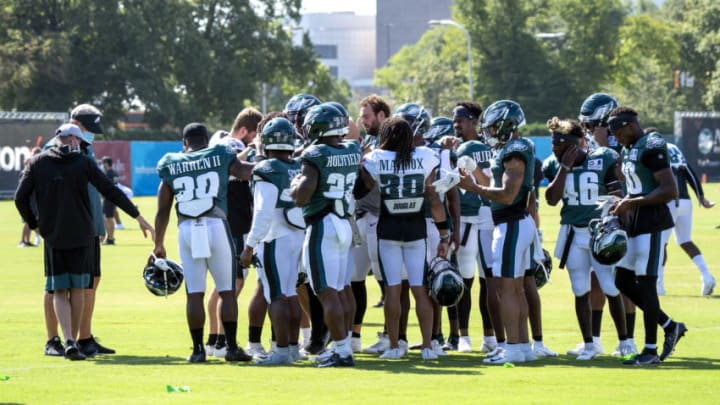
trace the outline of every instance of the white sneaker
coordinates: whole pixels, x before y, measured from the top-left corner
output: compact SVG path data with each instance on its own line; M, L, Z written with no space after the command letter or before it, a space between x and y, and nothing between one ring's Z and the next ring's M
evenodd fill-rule
M586 361L590 360L594 358L599 354L601 354L596 351L596 346L593 344L589 344L584 347L584 348L582 352L576 358L576 360L582 361Z
M288 355L282 355L277 352L272 352L264 358L259 359L255 360L254 365L284 365L291 364L293 359Z
M499 354L491 358L487 358L482 361L486 364L501 365L508 363L522 363L526 361L526 357L524 352L520 350L504 350Z
M392 348L385 351L380 357L381 359L398 360L403 358L404 357L404 353L402 349L398 347L399 348Z
M425 360L438 360L438 355L433 349L427 348L423 348L422 351L422 359Z
M557 353L551 350L542 343L540 342L534 342L533 347L533 353L538 357L557 357L558 355Z
M627 339L619 342L617 348L612 354L612 356L617 357L623 357L634 354L637 354L637 350L634 343L633 339Z
M531 344L527 343L525 348L523 348L524 362L529 362L537 360L537 357L534 352L532 348Z
M326 349L315 357L310 359L312 361L317 363L321 363L331 358L335 353L333 349Z
M261 343L254 343L248 342L248 343L245 349L246 353L254 358L263 358L268 356L268 354Z
M461 336L459 337L458 346L458 352L464 353L468 353L472 352L472 347L471 340L469 336Z
M487 338L485 338L481 347L481 351L487 353L492 352L497 346L497 341L496 341L493 336L493 340L487 340Z
M364 351L365 353L374 354L378 354L382 353L389 348L389 340L387 334L383 334L382 332L378 332L378 341L374 344L368 347Z
M120 223L121 224L116 224L115 227L116 230L123 230L125 229L124 224Z
M277 351L277 345L276 341L271 341L270 346L270 352L274 352Z
M432 340L431 343L431 347L437 356L447 356L448 354L443 349L442 344L441 346L437 340Z
M601 355L605 353L603 347L601 343L600 337L593 337L593 343L595 352L596 351L598 355Z
M213 354L215 350L215 346L214 344L212 345L206 344L205 347L205 352L211 355Z
M403 351L403 356L407 355L408 354L409 346L407 341L400 339L399 341L398 339L398 344L399 348Z
M505 349L499 346L494 350L489 352L483 360L483 363L488 364L503 364L505 357Z
M503 346L497 345L494 349L486 353L486 359L489 358L496 356L501 353L505 350Z
M710 275L710 278L706 280L703 280L703 284L702 293L703 296L711 296L716 285L716 281L714 277Z
M215 347L212 353L213 356L219 358L224 358L227 353L227 345L225 345L220 348Z
M567 350L566 354L569 355L577 356L581 354L583 352L585 345L582 341L581 343L578 343L575 348Z
M357 353L362 351L362 345L361 338L357 337L351 337L350 344L351 349L353 353Z
M292 362L297 362L302 361L308 359L306 358L308 357L301 353L300 348L298 345L291 345L290 347L289 345L290 358Z

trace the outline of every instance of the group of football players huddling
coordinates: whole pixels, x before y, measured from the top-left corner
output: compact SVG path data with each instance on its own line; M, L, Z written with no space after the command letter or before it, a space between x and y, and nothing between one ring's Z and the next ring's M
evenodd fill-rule
M385 99L375 94L362 99L357 124L339 102L322 102L310 94L298 94L288 102L284 111L267 114L258 124L256 136L239 141L224 131L211 136L203 123L188 124L183 131L184 151L166 154L157 164L160 177L154 258L143 273L149 290L163 296L186 284L188 324L194 345L189 362L205 362L208 355L224 356L227 361L252 361L259 365L288 365L313 355L318 367L354 366L354 353L365 352L390 360L406 359L409 350L418 349L423 360L436 360L450 351L473 352L469 331L472 288L478 269L485 364L520 363L558 354L544 346L539 288L547 282L552 265L549 252L542 250L538 211L540 196L551 206L562 201L561 225L553 255L570 278L582 343L567 352L580 360L590 360L604 353L600 340L602 309L607 299L619 340L614 355L624 357L627 364L656 364L668 357L688 328L661 311L658 296L665 294L662 275L665 244L674 225L676 238L703 274L703 295L710 295L716 283L690 236L692 207L687 189L688 183L706 208L714 205L704 198L702 186L679 150L654 131L640 128L637 112L598 92L583 101L578 121L553 117L546 123L552 138L552 155L540 163L533 142L518 133L526 118L519 103L500 99L484 109L473 101L457 102L450 117L433 117L419 104L404 103L392 112ZM259 341L260 321L245 351L237 345L237 275L251 266L258 272L261 321L268 313L272 327L272 345L267 353ZM381 283L384 299L384 327L376 343L363 349L360 338L367 301L365 282L370 273ZM252 197L240 203L252 206L252 225L241 241L228 227L228 185L231 179L251 183ZM206 272L213 276L218 303L209 307L211 318L217 315L223 336L219 345L217 327L211 327L211 341L204 343ZM164 240L173 201L178 215L178 242L181 266L166 257ZM410 347L407 329L412 293L422 341ZM633 340L636 305L644 312L645 344L639 353ZM441 319L445 311L449 320L449 337L444 338ZM544 196L538 195L538 185L544 176L549 182ZM657 324L666 332L661 349L657 344Z

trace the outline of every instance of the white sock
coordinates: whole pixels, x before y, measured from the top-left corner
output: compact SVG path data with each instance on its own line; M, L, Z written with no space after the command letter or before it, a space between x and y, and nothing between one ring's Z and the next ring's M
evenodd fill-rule
M541 341L535 340L534 339L533 344L535 348L539 348L544 347L544 343ZM529 346L529 343L528 344Z
M484 336L484 342L488 344L489 345L495 346L497 345L497 341L495 336Z
M278 347L276 351L279 355L287 357L288 355L289 357L290 350L289 352L289 347Z
M702 254L700 254L695 256L691 259L701 273L703 280L707 280L712 278L706 263Z
M601 343L600 337L598 336L592 336L593 343L596 344L600 345Z
M348 341L347 338L342 340L333 342L334 350L334 352L340 355L340 357L344 357L351 356L352 352Z
M311 334L311 328L302 328L300 329L303 345L303 346L307 345L309 342Z
M506 343L508 342L502 342L498 343L498 346L504 349L506 349L508 344Z

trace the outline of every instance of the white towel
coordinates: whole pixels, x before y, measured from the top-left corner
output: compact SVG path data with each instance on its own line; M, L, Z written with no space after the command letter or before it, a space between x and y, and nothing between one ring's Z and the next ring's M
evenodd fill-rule
M335 229L338 240L341 245L350 245L353 235L349 223L344 219L339 218L338 216L333 214L328 214Z
M202 217L193 220L191 226L191 252L194 259L210 258L210 243L206 218Z

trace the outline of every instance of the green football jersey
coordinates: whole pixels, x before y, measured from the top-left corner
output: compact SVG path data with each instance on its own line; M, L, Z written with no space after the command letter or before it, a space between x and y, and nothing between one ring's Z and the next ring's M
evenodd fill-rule
M491 164L491 168L493 176L493 186L501 189L503 176L505 169L503 163L506 160L513 157L518 157L525 162L525 170L521 186L517 195L511 204L507 205L494 201L491 202L491 208L493 212L500 211L510 208L516 213L526 210L528 194L532 192L534 185L534 164L535 160L532 142L525 138L517 138L509 141L500 149Z
M304 150L300 158L301 162L311 165L318 170L319 174L317 187L308 204L302 207L304 216L309 217L319 214L331 204L333 210L339 215L344 216L354 212L354 200L352 192L358 174L359 164L361 157L361 148L357 142L351 141L342 143L336 147L324 144L315 144Z
M468 156L472 158L480 169L485 169L490 167L493 155L492 149L486 144L476 140L471 140L462 143L457 150L457 157ZM478 215L479 208L484 205L490 205L489 201L482 198L475 193L467 191L463 189L459 189L461 210L461 216L474 216Z
M217 145L200 150L186 153L168 153L161 158L157 166L158 174L171 188L177 202L176 209L179 214L190 217L196 218L210 211L216 207L227 216L227 187L229 179L229 169L237 155L224 145Z
M561 224L568 224L585 227L591 219L599 218L601 211L597 204L598 197L607 195L608 191L605 180L608 173L618 161L619 155L612 149L604 147L599 147L590 151L581 165L573 166L571 170L566 176L562 200L563 204L561 211ZM555 178L560 166L552 154L543 164L543 174L551 181Z
M623 156L622 171L625 177L627 193L632 197L646 195L656 188L658 184L655 180L652 171L642 163L644 155L650 153L657 153L661 159L664 159L669 162L667 144L663 138L658 133L652 133L643 136L639 139L629 148L623 149Z
M292 180L300 171L300 164L296 159L289 162L274 158L261 161L260 163L256 164L253 170L253 178L254 182L263 181L271 183L279 190L275 207L278 208L291 208L296 206L290 195L290 184Z

